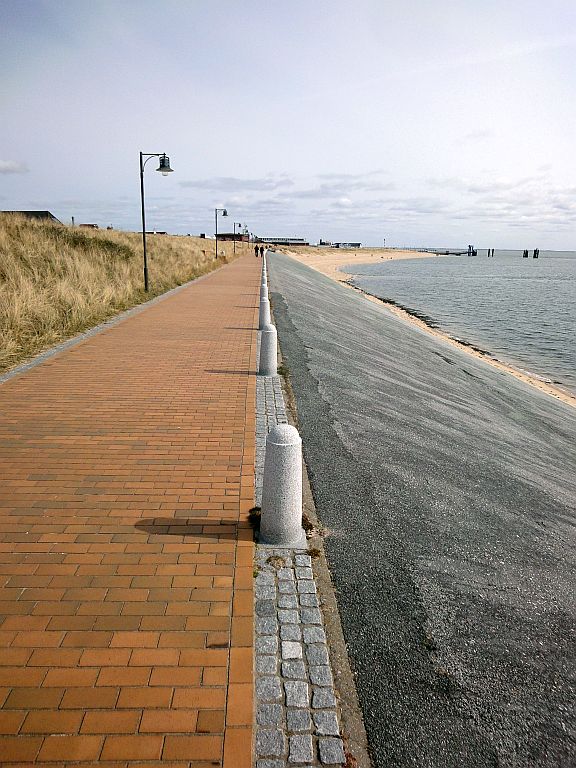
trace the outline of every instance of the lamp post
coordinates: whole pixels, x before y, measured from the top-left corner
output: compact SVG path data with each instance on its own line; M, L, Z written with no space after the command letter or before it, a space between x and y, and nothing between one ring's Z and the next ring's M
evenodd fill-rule
M224 217L228 216L227 209L223 208L215 208L215 259L219 258L218 257L218 245L217 247L218 241L218 213L221 212Z
M145 214L144 195L144 169L147 162L153 157L159 157L159 167L155 170L166 176L174 170L170 167L169 157L164 153L145 153L139 152L140 164L140 178L141 200L142 227L143 251L144 290L148 293L148 276L147 261L146 238Z
M235 229L237 225L241 229L242 224L240 223L234 222L233 227L233 245L234 255L236 252L236 233ZM239 230L240 233L240 229Z

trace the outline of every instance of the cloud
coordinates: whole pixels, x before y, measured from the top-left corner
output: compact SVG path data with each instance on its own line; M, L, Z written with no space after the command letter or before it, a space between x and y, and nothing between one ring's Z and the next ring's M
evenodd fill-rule
M0 174L21 174L28 173L29 170L25 163L20 162L11 160L0 160Z
M451 177L439 178L430 178L426 180L427 185L434 188L441 188L445 190L451 189L461 194L484 195L494 195L499 193L530 189L535 185L539 185L546 182L545 174L523 177L515 180L502 177L496 177L481 179L473 179Z
M457 145L463 147L480 144L482 142L486 141L494 136L493 132L488 130L477 130L465 134L456 141Z
M293 210L293 205L289 202L276 198L265 198L267 199L250 200L244 202L238 206L239 215L253 216L257 215L268 216L272 215L281 216L289 211Z
M409 197L407 198L394 201L388 206L390 211L402 212L414 215L431 214L446 213L450 207L449 203L437 198Z
M425 222L438 231L445 231L446 227L460 221L475 229L482 229L505 226L518 230L524 228L531 231L541 227L547 231L566 230L576 224L576 196L573 186L563 186L553 183L544 173L516 179L497 177L472 179L451 177L440 179L430 179L423 181L432 194L418 194L418 190L406 188L404 194L366 197L358 200L347 194L331 199L319 200L320 205L310 212L312 218L324 222L364 228L363 224L370 227L398 225L410 229ZM290 194L297 198L297 192Z
M350 198L346 197L342 197L330 203L332 208L347 209L353 208L354 204Z
M372 90L374 86L385 82L400 81L405 79L437 74L439 75L453 71L461 72L473 68L477 69L490 64L511 61L534 56L540 54L574 48L576 44L576 34L572 33L567 35L554 36L546 38L540 37L528 41L508 42L494 49L489 47L477 48L474 53L455 55L451 52L447 58L437 61L429 61L415 66L397 67L391 69L384 75L378 75L364 79L360 87L366 90Z
M562 227L574 226L576 222L576 208L575 191L573 186L561 186L553 182L544 174L514 180L504 179L481 179L475 182L454 179L444 180L444 188L448 194L455 192L451 217L485 223L501 223L513 227L549 227L553 226Z
M245 179L233 177L215 177L201 180L183 181L179 182L180 186L184 188L199 189L205 189L214 191L229 192L247 191L262 192L274 191L281 188L293 185L293 181L286 175L274 176L270 174L262 178L250 179Z
M474 141L486 139L486 138L490 138L493 134L490 130L477 130L466 134L462 137L464 141Z
M403 224L413 226L415 219L425 216L432 217L437 221L442 217L448 217L452 209L452 204L445 200L426 197L404 196L399 196L393 199L384 198L358 201L354 201L346 197L340 198L331 202L326 206L317 208L311 211L311 218L327 223L334 222L344 223L348 226L368 224L372 227L376 226L387 227L394 223Z
M324 180L335 181L352 181L377 176L381 176L386 174L386 172L380 169L376 169L361 174L339 173L329 173L316 175L316 178Z
M339 199L347 196L352 192L383 192L395 189L395 184L391 182L378 181L368 178L374 174L361 175L335 174L329 177L321 175L317 178L330 178L330 181L326 181L315 187L304 189L298 189L281 193L282 197L286 199L304 200L309 199Z

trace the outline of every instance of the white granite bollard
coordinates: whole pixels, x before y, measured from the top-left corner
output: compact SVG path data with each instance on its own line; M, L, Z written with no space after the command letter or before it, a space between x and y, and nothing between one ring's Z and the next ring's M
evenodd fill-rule
M268 290L267 285L266 283L262 283L260 287L260 300L264 299L268 299Z
M277 375L277 332L275 326L269 323L262 328L260 344L259 368L258 375L269 376Z
M271 324L270 306L270 302L267 298L263 299L261 297L260 301L259 312L259 330L263 330L267 325Z
M306 549L306 538L302 523L302 441L295 427L287 424L278 424L272 428L266 439L266 446L264 470L260 534L259 542L268 546Z

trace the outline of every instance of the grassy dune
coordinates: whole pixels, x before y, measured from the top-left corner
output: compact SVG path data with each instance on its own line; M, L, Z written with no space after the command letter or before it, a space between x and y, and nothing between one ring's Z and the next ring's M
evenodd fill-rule
M214 241L197 238L160 235L147 236L148 265L150 288L148 295L143 291L142 240L138 233L81 229L29 219L13 215L0 215L0 373L45 349L129 308L207 272L233 259L233 243L219 243L219 260L214 259ZM249 251L250 245L236 243L236 256Z

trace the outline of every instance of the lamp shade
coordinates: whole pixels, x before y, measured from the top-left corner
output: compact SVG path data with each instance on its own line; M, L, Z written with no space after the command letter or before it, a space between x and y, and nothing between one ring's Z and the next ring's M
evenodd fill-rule
M227 215L228 217L228 214L227 209L223 209L222 215L226 217Z
M159 166L156 170L161 173L165 176L174 171L170 166L169 158L165 153L159 157Z

